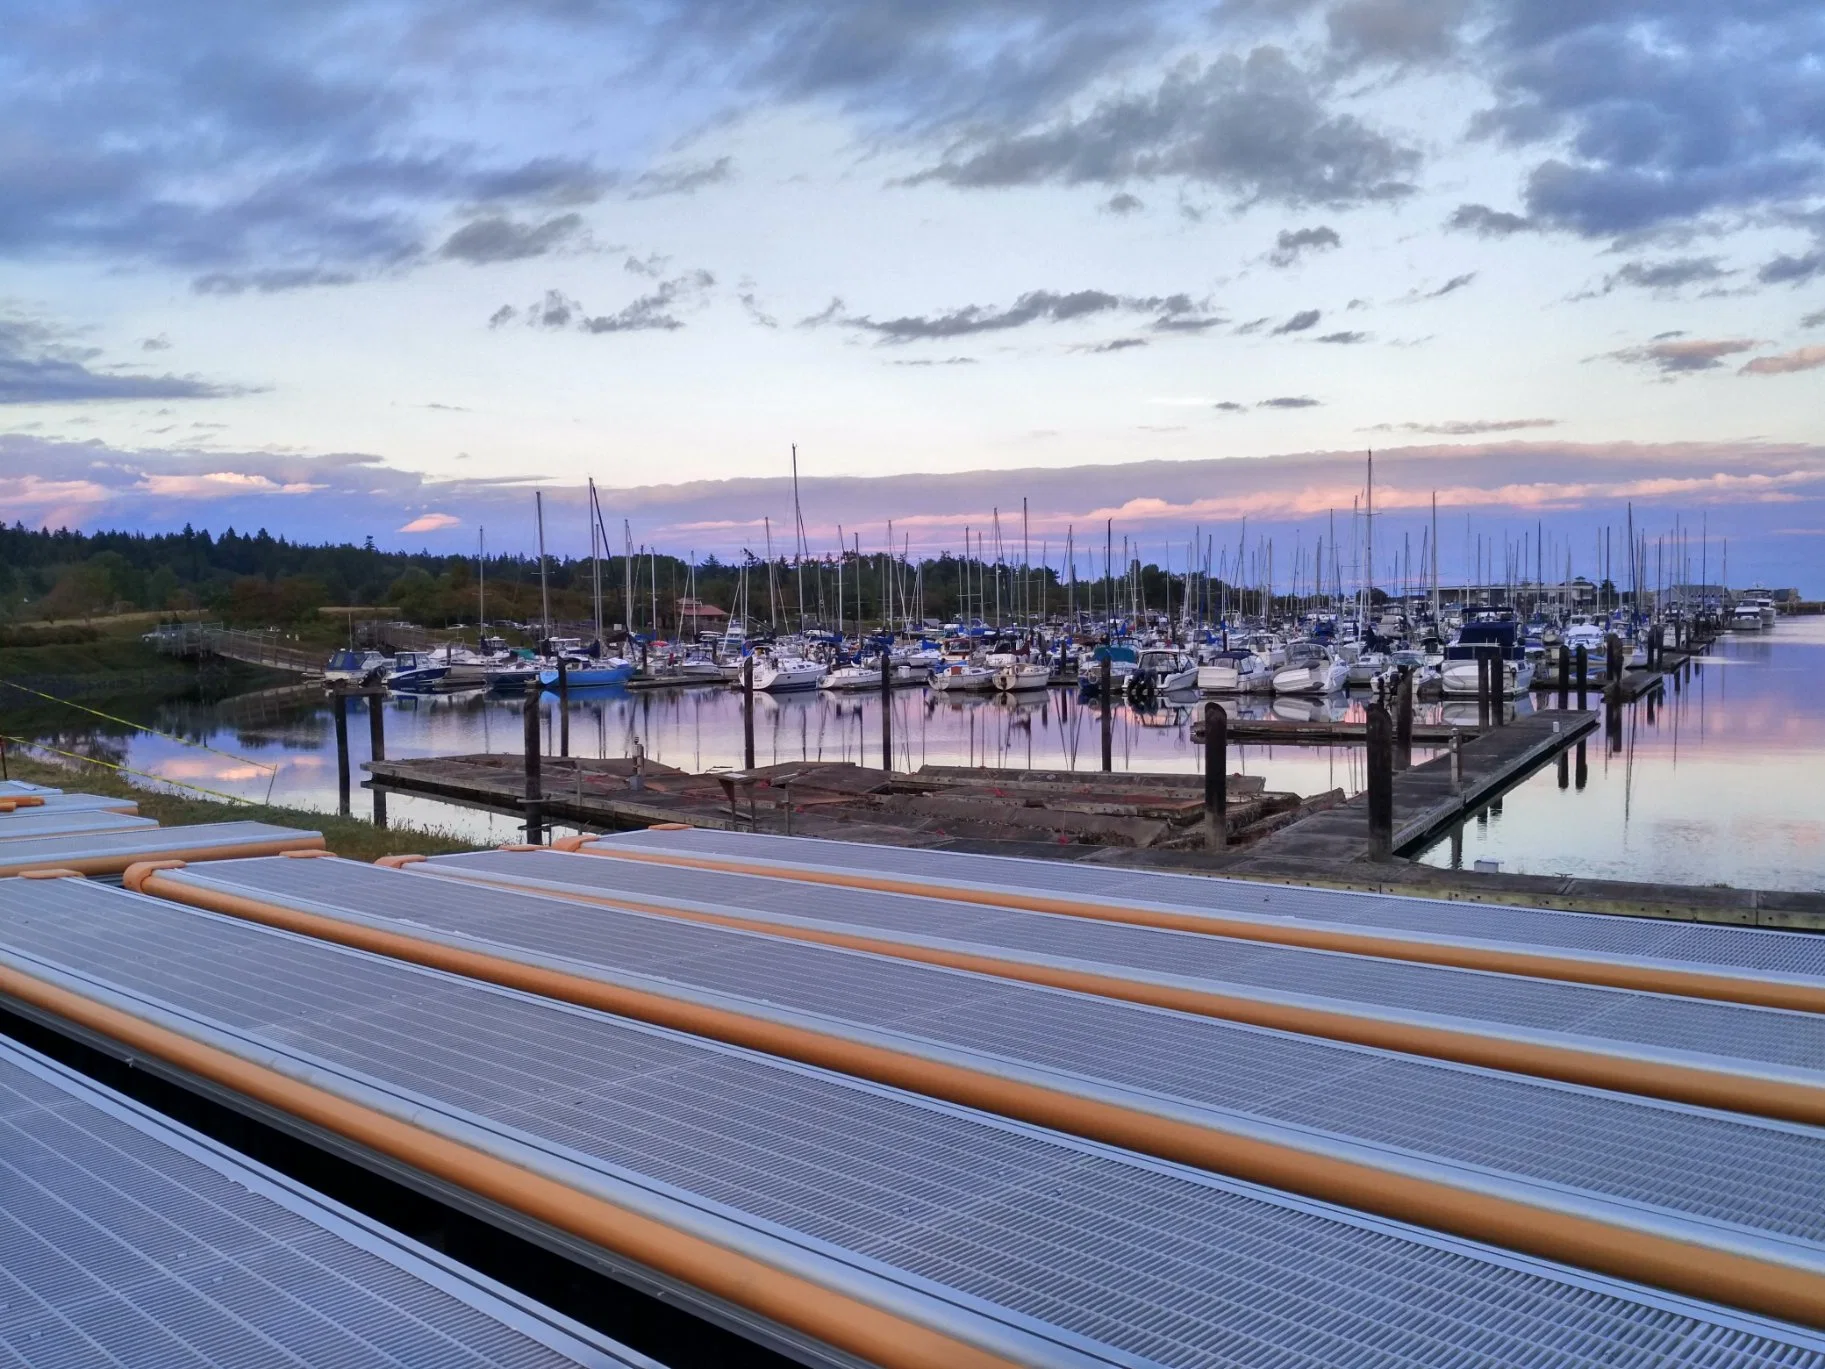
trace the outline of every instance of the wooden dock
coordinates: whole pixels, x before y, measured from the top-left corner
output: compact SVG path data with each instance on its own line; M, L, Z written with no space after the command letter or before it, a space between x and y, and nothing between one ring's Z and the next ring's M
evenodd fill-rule
M1599 716L1591 712L1549 710L1513 720L1460 745L1458 780L1452 778L1452 759L1447 753L1398 773L1393 778L1394 816L1392 846L1396 853L1417 847L1538 768L1543 763L1596 728ZM1369 834L1366 793L1293 823L1262 841L1253 853L1261 859L1319 860L1334 865L1369 859Z
M1362 744L1366 739L1366 724L1360 722L1259 719L1231 719L1227 721L1226 734L1230 744L1307 745ZM1477 725L1431 724L1414 723L1411 740L1418 746L1447 746L1454 734L1464 741L1482 734ZM1201 713L1191 724L1190 740L1196 745L1203 745L1205 734Z
M637 776L635 761L544 757L541 766L541 807L544 823L612 832L672 821L721 830L753 830L900 844L953 840L1117 846L1132 849L1188 849L1205 843L1203 779L1197 775L992 770L932 765L904 775L843 763L791 762L746 770L694 774L646 760ZM527 812L523 756L490 754L369 762L370 786L385 792L411 793L515 815ZM1261 776L1229 775L1228 829L1232 841L1244 845L1343 797L1338 791L1311 799L1267 791Z

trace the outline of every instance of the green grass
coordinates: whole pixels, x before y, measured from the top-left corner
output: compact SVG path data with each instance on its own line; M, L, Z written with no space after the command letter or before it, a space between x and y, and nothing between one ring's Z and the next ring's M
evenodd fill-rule
M164 827L233 821L256 821L320 831L332 853L368 862L386 855L409 853L432 855L475 849L475 843L445 830L410 827L375 828L370 822L281 806L227 803L172 794L135 785L114 772L95 765L56 764L21 755L8 748L7 771L10 778L75 791L135 799L141 815L155 819Z

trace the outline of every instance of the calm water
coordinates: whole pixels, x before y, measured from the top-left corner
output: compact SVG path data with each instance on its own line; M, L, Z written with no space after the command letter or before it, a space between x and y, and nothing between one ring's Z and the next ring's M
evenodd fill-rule
M1769 635L1726 639L1651 711L1644 700L1625 710L1621 737L1590 739L1582 790L1570 765L1564 790L1551 766L1512 791L1486 815L1422 857L1435 865L1497 859L1505 870L1825 889L1825 618L1789 621ZM58 745L218 792L333 812L337 802L333 721L318 697L272 701L255 697L212 705L173 705L133 719L210 748L87 721L51 739ZM904 690L893 701L896 769L929 763L1095 771L1101 762L1097 714L1064 689L1021 702ZM570 704L572 753L597 757L629 756L638 741L655 760L696 772L742 763L740 696L729 689L654 692L577 691ZM880 698L811 692L756 699L756 761L837 760L880 765ZM523 699L470 694L389 698L385 703L387 752L393 758L476 752L519 753L523 731ZM1231 769L1264 776L1268 787L1307 795L1362 787L1363 756L1360 747L1232 747ZM1196 773L1203 750L1189 739L1196 704L1144 712L1117 708L1113 727L1115 768ZM440 802L390 795L392 820L450 829L480 842L512 839L516 820ZM1361 718L1362 699L1338 705L1251 699L1233 707L1244 716ZM350 709L351 757L358 785L370 734L363 704ZM1474 719L1474 705L1421 705L1420 720ZM546 752L556 752L556 700L548 695L540 707ZM368 797L356 789L354 811L368 812Z

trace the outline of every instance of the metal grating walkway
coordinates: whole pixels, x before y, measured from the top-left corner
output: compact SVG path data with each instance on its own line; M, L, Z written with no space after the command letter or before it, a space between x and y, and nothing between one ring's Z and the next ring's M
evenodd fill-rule
M218 1047L452 1135L785 1266L814 1270L818 1280L1028 1363L1205 1366L1660 1366L1825 1366L1825 1340L1812 1334L1487 1250L753 1054L72 879L12 887L0 929L0 963L210 1038Z
M160 875L157 885L223 891L314 914L768 1018L1174 1117L1190 1112L1205 1123L1402 1172L1493 1191L1553 1209L1565 1203L1625 1226L1661 1218L1680 1240L1764 1243L1769 1256L1825 1270L1825 1133L1304 1037L853 951L334 860L271 859L215 863Z
M1247 997L1476 1033L1825 1085L1825 1016L1371 957L987 906L548 851L490 851L437 857L412 867L562 892L566 889L697 910L1093 971Z
M420 1369L555 1369L559 1366L657 1366L209 1141L37 1055L0 1041L0 1365L72 1369L130 1365L137 1369L380 1366Z
M170 858L206 860L226 854L253 853L322 846L320 833L255 822L230 822L166 828L149 823L146 830L114 831L0 841L0 876L15 875L27 870L69 867L90 874L119 874L134 862Z
M101 810L130 813L136 811L137 805L135 799L84 793L59 793L36 795L15 794L0 788L0 800L31 798L41 800L37 805L16 810L19 815Z
M119 812L99 809L65 809L30 808L8 813L0 813L0 859L4 859L8 843L68 835L156 829L158 825L155 820Z
M597 839L596 845L813 867L976 890L988 889L1271 922L1297 921L1309 925L1435 942L1447 942L1614 961L1649 962L1692 971L1774 976L1825 985L1825 939L1809 934L1310 888L1093 865L1084 861L1058 862L697 829L644 831Z

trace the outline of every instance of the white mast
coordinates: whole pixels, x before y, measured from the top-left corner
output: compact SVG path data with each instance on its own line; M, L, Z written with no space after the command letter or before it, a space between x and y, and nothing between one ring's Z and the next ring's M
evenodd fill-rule
M551 626L542 507L542 492L535 490L535 506L537 526L542 604L543 632L544 639L549 640L551 633Z

